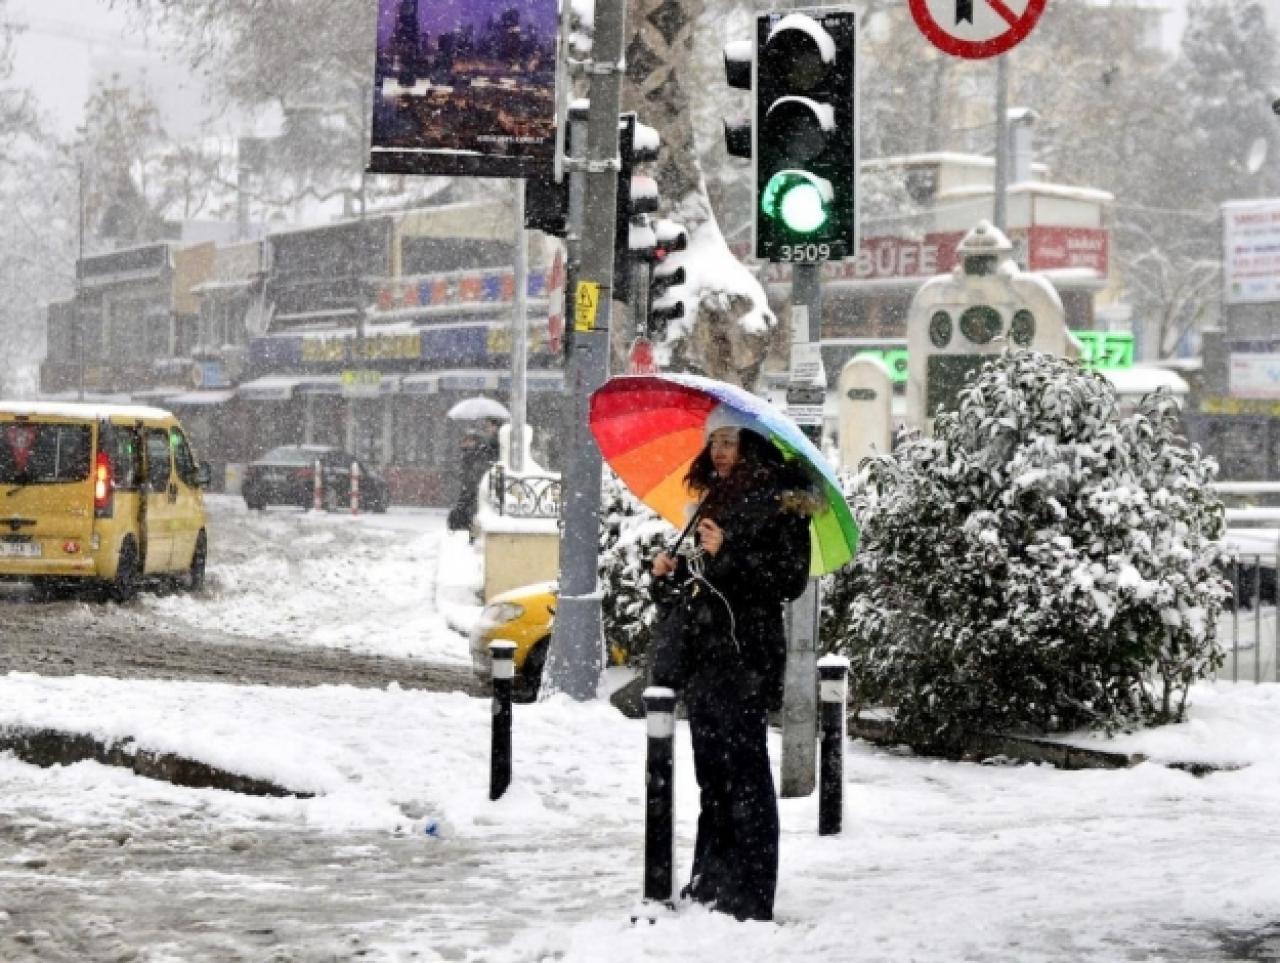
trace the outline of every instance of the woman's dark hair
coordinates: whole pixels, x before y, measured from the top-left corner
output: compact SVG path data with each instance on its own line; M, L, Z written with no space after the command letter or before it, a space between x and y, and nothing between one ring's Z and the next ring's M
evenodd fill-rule
M752 430L739 429L739 463L733 472L734 478L754 479L771 475L780 476L785 465L783 455L772 442ZM692 491L700 494L708 492L718 480L710 454L709 440L692 463L685 477L686 486Z

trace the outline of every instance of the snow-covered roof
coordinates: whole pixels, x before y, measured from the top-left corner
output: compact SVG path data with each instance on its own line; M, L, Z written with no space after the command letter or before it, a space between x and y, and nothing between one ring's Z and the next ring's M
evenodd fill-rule
M1122 369L1105 369L1101 371L1121 395L1142 395L1153 392L1160 388L1167 388L1175 395L1181 396L1189 393L1189 387L1184 379L1175 372L1162 368L1144 365L1135 365L1134 367Z
M1021 181L1007 185L1007 194L1018 194L1025 193L1102 203L1111 203L1115 199L1113 194L1105 190L1039 181ZM939 200L965 197L986 196L993 193L994 188L988 184L953 188L937 194Z
M137 405L67 402L20 401L16 402L0 402L0 416L15 415L47 416L91 420L102 420L110 418L127 418L154 419L171 417L171 413L156 407Z
M959 166L984 167L994 167L995 161L993 157L952 151L936 151L866 159L861 162L861 167L873 169L933 164L947 164ZM1049 169L1048 165L1033 161L1032 170L1039 173L1047 173Z

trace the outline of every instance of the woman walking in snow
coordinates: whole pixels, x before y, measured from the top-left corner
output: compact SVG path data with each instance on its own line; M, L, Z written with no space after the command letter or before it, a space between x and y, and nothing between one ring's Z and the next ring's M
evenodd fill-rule
M706 445L689 469L685 485L700 499L693 554L675 556L663 551L653 561L653 574L672 585L674 629L680 636L679 678L653 681L682 688L689 721L701 805L691 877L681 894L741 919L772 919L778 864L778 809L767 749L767 711L780 705L786 650L782 604L804 592L810 561L809 517L818 503L803 473L787 464L771 441L741 426L725 408L707 418Z

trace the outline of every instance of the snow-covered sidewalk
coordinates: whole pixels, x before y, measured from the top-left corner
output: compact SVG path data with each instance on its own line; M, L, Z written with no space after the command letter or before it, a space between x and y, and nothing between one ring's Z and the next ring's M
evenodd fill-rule
M1190 723L1106 742L1109 748L1244 767L1200 778L1151 762L1128 771L1077 771L940 762L851 742L846 763L846 829L840 837L816 837L816 798L784 800L778 924L741 924L690 906L653 927L629 924L641 888L645 729L600 701L581 705L563 698L516 708L514 782L503 800L487 800L489 701L457 694L324 688L301 690L15 675L0 678L0 723L55 727L172 751L318 795L311 799L270 799L169 786L92 763L43 770L0 756L0 933L0 958L59 959L62 932L93 923L144 960L262 959L260 930L275 932L282 959L337 959L358 947L365 959L647 961L1217 960L1241 934L1264 934L1280 920L1280 875L1271 846L1280 798L1280 686L1196 686ZM686 727L677 732L678 864L687 870L697 806ZM146 921L157 893L165 900L163 940ZM98 859L135 870L99 878ZM429 820L443 825L442 838L424 834ZM83 841L106 838L105 852ZM275 920L259 919L258 899ZM213 912L222 900L240 910Z

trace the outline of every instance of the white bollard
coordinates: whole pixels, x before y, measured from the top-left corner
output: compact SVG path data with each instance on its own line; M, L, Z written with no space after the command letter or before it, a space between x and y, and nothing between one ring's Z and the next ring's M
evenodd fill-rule
M350 474L350 509L352 514L355 515L359 513L360 492L360 469L357 462L353 461L351 465Z

